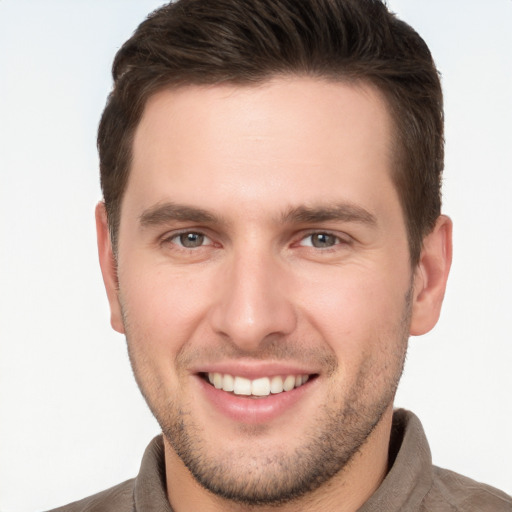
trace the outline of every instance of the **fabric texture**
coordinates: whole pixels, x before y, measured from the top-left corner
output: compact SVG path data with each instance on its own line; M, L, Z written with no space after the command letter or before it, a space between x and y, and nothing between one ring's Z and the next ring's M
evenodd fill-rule
M401 409L394 412L389 461L390 470L378 489L357 512L512 512L512 497L490 486L480 483L458 474L432 465L431 455L427 440L420 421L413 413ZM149 445L145 451L138 476L98 494L56 509L50 512L173 512L167 499L162 436L157 436Z

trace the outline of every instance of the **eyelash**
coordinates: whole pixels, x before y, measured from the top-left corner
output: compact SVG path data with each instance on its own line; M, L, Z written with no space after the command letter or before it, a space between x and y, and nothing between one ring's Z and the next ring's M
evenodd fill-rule
M301 247L307 247L313 249L317 249L326 252L330 250L335 250L338 245L348 245L351 241L336 234L329 231L324 231L316 230L305 234L295 243L292 245L297 245ZM210 237L201 231L185 230L180 232L171 234L170 236L166 236L162 241L162 245L169 243L175 246L180 250L191 251L214 244ZM306 244L303 242L315 236L333 237L333 245L329 245L325 247L315 247L313 242ZM180 238L186 235L194 235L202 238L210 243L204 243L201 241L200 245L193 247L186 247Z
M350 244L351 240L346 237L345 238L339 235L329 231L314 230L316 231L309 232L298 241L298 245L314 249L318 249L324 251L335 250L337 246ZM314 235L319 236L333 237L334 241L333 245L325 247L314 247L312 240L310 244L304 245L303 242L309 238L310 240Z
M166 236L162 241L163 245L169 243L175 245L181 250L192 250L200 248L209 245L213 244L211 239L204 233L200 231L186 230L180 232L171 234L170 236ZM186 235L194 235L202 237L210 242L206 244L202 243L196 247L186 247L181 240L180 242L175 241Z

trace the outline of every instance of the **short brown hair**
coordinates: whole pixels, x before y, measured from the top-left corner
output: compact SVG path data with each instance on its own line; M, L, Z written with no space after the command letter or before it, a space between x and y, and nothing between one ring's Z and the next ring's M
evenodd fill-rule
M280 75L304 75L338 81L362 81L377 87L386 99L396 128L394 182L399 195L406 222L412 263L418 263L423 238L433 228L441 208L441 178L444 156L442 95L439 76L426 43L411 27L392 14L381 0L179 0L155 10L139 27L118 52L113 63L114 86L102 116L98 131L101 183L113 246L116 250L122 198L129 176L133 137L149 96L164 88L191 85L227 83L249 85Z

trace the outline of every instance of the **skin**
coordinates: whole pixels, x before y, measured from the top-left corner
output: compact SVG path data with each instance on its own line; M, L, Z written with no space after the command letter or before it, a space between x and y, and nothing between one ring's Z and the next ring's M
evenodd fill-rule
M397 193L391 181L393 125L381 95L370 86L334 83L312 78L279 78L257 86L192 86L163 91L150 98L135 135L131 173L122 205L117 260L112 253L103 204L96 211L100 260L111 309L113 328L125 334L136 379L164 433L168 495L174 511L271 510L354 511L374 492L386 474L393 399L401 373L409 334L425 334L438 320L451 260L451 221L443 215L425 239L419 265L411 270L405 222ZM212 391L198 373L221 368L235 374L257 376L279 371L311 374L311 382L286 396L298 398L284 407L278 395L276 410L269 417L262 413L263 399L258 399L256 412L235 418L211 402ZM189 233L196 246L184 247L182 234ZM242 410L251 399L239 398Z

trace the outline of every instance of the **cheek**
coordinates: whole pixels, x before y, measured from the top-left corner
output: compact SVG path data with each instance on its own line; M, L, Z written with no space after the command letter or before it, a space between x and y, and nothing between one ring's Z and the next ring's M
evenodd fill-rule
M130 343L145 345L140 349L154 353L165 354L167 359L175 355L202 324L207 306L204 299L209 296L207 282L199 277L175 271L171 272L164 266L150 267L134 264L122 268L119 275L121 298L127 331L131 334Z
M355 272L343 270L339 272L332 272L328 277L309 279L302 287L301 313L307 320L322 336L325 341L336 354L340 365L349 366L349 361L361 360L369 357L374 353L381 352L402 342L403 321L408 287L404 279L395 280L389 274L384 275L380 272L359 271Z

